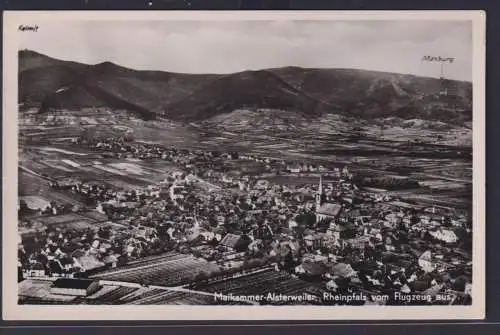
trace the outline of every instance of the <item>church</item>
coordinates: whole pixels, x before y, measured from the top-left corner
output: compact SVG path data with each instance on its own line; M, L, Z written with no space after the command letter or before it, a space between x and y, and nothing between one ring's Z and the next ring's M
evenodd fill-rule
M341 210L341 205L334 203L329 203L325 201L325 196L323 192L322 178L320 175L319 187L318 192L316 196L316 222L319 223L324 220L332 220L335 222Z

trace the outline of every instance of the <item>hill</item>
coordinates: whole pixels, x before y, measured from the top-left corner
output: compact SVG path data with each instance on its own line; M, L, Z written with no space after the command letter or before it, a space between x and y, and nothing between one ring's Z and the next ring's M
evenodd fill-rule
M209 74L187 74L158 71L142 71L130 69L108 62L93 65L89 65L59 60L28 50L21 50L19 54L19 102L27 106L38 106L42 112L55 108L72 110L87 107L105 107L118 110L127 110L147 119L161 116L176 120L191 122L206 120L212 117L242 109L252 110L265 109L281 110L309 117L314 117L325 114L338 114L365 119L396 117L403 119L420 119L453 123L461 123L471 121L472 83L390 73L349 69L308 69L297 67L288 67L235 73L227 75ZM446 89L447 95L441 94Z
M334 111L328 105L318 101L283 80L269 71L246 71L224 76L197 90L185 98L166 106L165 111L168 118L183 120L203 120L221 114L229 113L239 109L279 109L297 113L307 116L317 116L326 111Z
M110 62L105 62L94 65L88 65L58 60L49 57L29 50L21 50L19 54L19 101L29 107L40 107L40 113L52 109L78 109L84 107L106 107L119 110L125 109L138 115L143 118L153 118L162 111L164 106L188 95L201 86L219 77L218 75L198 75L182 74L158 71L139 71L119 66Z
M21 72L32 69L48 67L55 66L63 66L74 70L81 71L90 66L75 62L59 60L39 53L28 49L23 49L18 52L18 62L19 72Z
M460 122L471 117L472 93L472 86L470 82L447 80L410 75L362 70L350 69L305 69L297 67L287 67L276 69L270 69L273 73L310 96L322 102L334 105L348 115L369 118L396 116L409 119L416 118L444 121L456 121ZM447 96L440 93L445 89L447 89ZM452 109L456 111L452 116L448 111Z

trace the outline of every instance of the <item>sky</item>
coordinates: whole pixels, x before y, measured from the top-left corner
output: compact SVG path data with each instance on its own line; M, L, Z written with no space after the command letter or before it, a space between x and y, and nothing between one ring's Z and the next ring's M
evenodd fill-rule
M55 58L93 64L109 61L126 67L143 70L158 70L191 73L225 73L285 66L296 66L318 68L354 68L438 77L440 73L440 64L421 62L424 55L456 58L454 63L444 65L444 75L451 79L472 81L472 21L302 21L280 20L275 21L140 21L122 22L89 21L59 22L55 21L38 23L38 32L20 34L20 49L31 49Z

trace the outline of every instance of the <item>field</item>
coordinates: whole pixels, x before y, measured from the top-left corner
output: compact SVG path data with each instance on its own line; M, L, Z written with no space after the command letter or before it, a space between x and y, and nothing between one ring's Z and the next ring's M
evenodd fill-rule
M273 293L287 295L299 295L317 289L313 285L299 279L293 277L289 274L285 272L279 272L272 269L227 280L212 284L202 285L197 285L195 289L206 292L239 295L245 295L249 296L259 294L264 294Z
M19 164L22 170L19 176L22 195L33 195L43 193L41 189L30 190L26 188L34 181L34 176L49 180L55 180L68 177L90 182L98 181L118 189L127 189L141 188L162 181L167 173L178 170L175 166L165 161L150 163L132 159L125 160L104 158L95 153L82 154L82 152L76 153L72 151L74 146L67 146L65 150L58 147L45 147L41 148L33 147L20 153L20 160ZM33 176L26 176L26 171ZM36 181L35 185L40 184Z
M316 172L317 173L311 173L307 175L296 175L292 174L267 177L261 179L266 179L273 183L277 184L286 185L302 185L306 184L313 185L317 185L319 180L320 173ZM324 176L323 180L324 184L334 180Z
M151 289L146 292L141 294L137 299L135 295L130 302L130 298L126 297L123 300L123 302L133 305L172 305L170 304L179 305L204 305L211 304L214 300L213 295L195 294L197 293L183 292L172 291L161 289Z
M172 123L166 120L146 121L129 116L123 111L97 109L99 110L71 110L54 112L50 115L38 115L32 112L20 112L19 130L21 143L25 145L52 145L56 142L68 141L79 136L84 132L91 132L94 136L117 137L127 134L131 134L135 140L139 141L169 145L174 145L178 147L188 148L199 143L199 134L190 127Z
M49 227L52 226L56 226L60 228L74 229L77 230L84 230L88 228L96 228L102 226L104 221L106 221L106 218L99 217L92 212L87 212L79 214L70 214L42 216L34 216L30 217L30 220L40 222Z
M68 296L54 295L50 293L50 287L53 281L47 280L25 280L19 284L19 301L29 304L38 302L39 303L51 304L52 303L62 304L67 303L73 303L76 297Z
M122 304L143 305L204 305L215 304L214 293L241 295L248 295L273 293L292 296L306 293L313 294L317 292L318 288L304 281L294 278L289 274L271 269L210 284L199 284L192 289L162 287L153 285L166 285L170 284L161 280L154 280L154 284L150 282L145 278L155 270L146 267L160 268L157 273L165 270L166 260L170 260L169 267L177 262L194 264L185 256L176 254L170 254L165 256L154 256L123 268L123 270L135 270L133 276L140 276L141 271L144 277L134 279L139 279L143 285L122 286L119 281L131 280L133 278L115 277L102 274L95 275L94 278L103 280L101 289L92 295L81 300L86 304L95 305L118 305ZM31 296L30 304L35 297L32 293L26 292L22 297ZM225 304L243 304L234 302L218 302ZM165 279L173 274L164 272ZM40 300L46 300L39 294ZM45 291L48 286L45 284ZM274 302L280 305L281 302Z
M187 125L164 120L144 121L105 113L94 115L90 112L81 111L81 117L97 119L98 125L79 124L78 113L73 111L56 116L61 124L52 124L54 120L22 123L21 139L26 139L26 132L38 132L39 142L21 140L20 165L33 173L29 174L24 169L19 176L19 194L23 196L38 196L42 200L69 203L79 203L81 199L71 193L48 191L45 179L76 177L83 181L98 181L116 189L129 189L140 188L160 182L167 173L177 170L176 166L162 160L111 159L102 157L99 153L87 151L63 139L71 137L69 133L80 134L84 130L107 136L120 136L130 131L137 142L156 143L180 148L235 151L302 163L306 162L324 166L328 169L345 165L357 176L372 177L407 178L410 189L389 188L382 185L366 185L371 187L391 189L390 194L421 206L435 205L450 208L467 208L471 207L472 161L470 140L463 143L462 139L471 138L471 129L434 122L395 119L377 120L388 126L383 129L369 122L329 115L313 120L306 119L278 111L261 112L258 117L247 111L240 111L223 115L201 122L194 122ZM317 175L294 174L266 177L263 164L243 161L226 162L225 166L228 170L262 177L279 184L317 184Z
M291 129L281 128L275 131L268 131L273 123L263 124L263 120L251 120L248 113L236 112L226 116L221 116L204 122L202 142L209 147L222 146L243 152L248 152L271 158L281 158L298 162L309 162L323 165L329 169L336 166L348 165L350 171L358 176L373 177L408 178L408 182L420 183L420 187L390 193L401 197L405 200L414 202L424 206L435 204L441 206L467 208L471 206L472 163L471 132L468 128L460 128L438 122L422 122L422 120L387 120L388 128L384 129L362 122L358 124L355 120L347 122L333 116L325 116L323 121L298 122L302 126ZM317 177L291 174L265 178L280 184L317 184ZM381 185L376 188L386 188Z
M165 288L143 287L139 285L129 286L123 286L118 283L114 284L109 282L101 283L100 288L97 292L87 297L76 297L51 294L49 289L53 281L40 279L29 279L19 283L19 304L55 304L59 305L70 304L101 305L120 305L124 304L139 305L206 305L213 304L215 300L213 294L188 290L178 290Z
M37 196L44 200L49 202L54 201L61 204L77 204L81 203L80 197L76 195L69 192L56 191L50 188L48 181L42 177L21 171L19 174L18 183L18 190L19 196Z
M182 147L190 146L198 140L197 134L188 129L171 123L167 121L145 121L102 110L84 110L80 111L65 111L51 115L38 115L30 111L20 113L20 132L19 165L23 170L19 175L19 194L24 196L37 195L49 201L55 200L64 203L79 202L69 194L49 194L58 192L49 191L43 180L54 180L70 177L89 182L98 181L114 188L126 190L145 187L162 181L166 173L176 170L175 166L164 161L158 163L144 162L132 159L115 159L103 158L100 152L90 152L77 145L71 143L71 139L75 138L85 133L91 133L95 136L122 136L130 133L137 142L157 143Z
M100 273L93 276L93 278L98 278L103 280L107 280L128 282L143 283L148 285L173 286L185 284L194 279L197 274L201 272L209 272L219 269L216 265L208 262L202 259L198 259L190 255L172 253L157 257L149 258L126 266Z

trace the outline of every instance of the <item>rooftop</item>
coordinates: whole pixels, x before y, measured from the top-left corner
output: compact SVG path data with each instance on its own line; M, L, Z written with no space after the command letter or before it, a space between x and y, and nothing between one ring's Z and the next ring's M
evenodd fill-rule
M94 282L93 280L83 279L59 278L61 279L59 279L55 280L51 287L57 288L78 289L88 289L90 285Z
M220 243L225 246L227 247L234 248L237 244L239 241L241 237L240 235L232 234L230 233L225 236Z
M316 212L319 214L323 214L331 216L337 216L339 213L342 207L338 204L330 203L324 203L318 208Z

